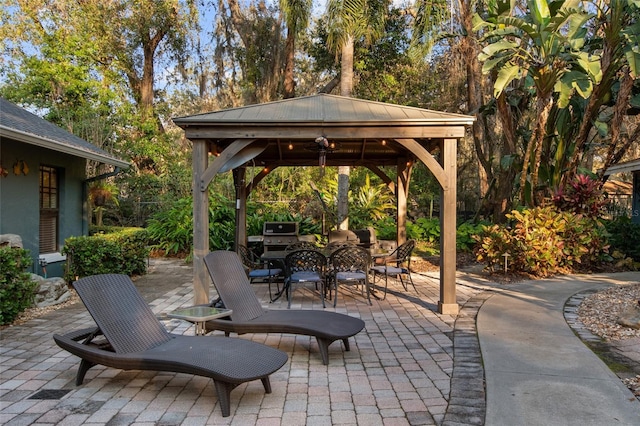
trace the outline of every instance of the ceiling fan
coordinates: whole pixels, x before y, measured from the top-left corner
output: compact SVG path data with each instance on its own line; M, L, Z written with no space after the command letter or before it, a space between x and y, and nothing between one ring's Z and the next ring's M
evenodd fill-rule
M319 165L321 169L321 176L325 175L324 174L324 169L326 165L326 157L327 153L335 152L338 148L338 144L334 142L329 142L327 138L323 136L320 136L315 139L314 143L310 143L307 147L307 149L313 151L317 150L319 154Z

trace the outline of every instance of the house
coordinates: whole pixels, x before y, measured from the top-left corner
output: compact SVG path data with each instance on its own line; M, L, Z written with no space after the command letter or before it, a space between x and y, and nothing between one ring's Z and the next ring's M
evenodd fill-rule
M606 169L605 174L607 176L622 173L632 173L633 177L632 196L632 200L630 214L632 222L640 224L640 158L633 160L619 163Z
M0 97L0 234L15 234L20 236L24 248L30 251L33 261L31 272L45 276L63 276L65 256L60 253L66 237L88 235L88 210L86 164L88 159L117 168L127 168L129 164L84 140Z

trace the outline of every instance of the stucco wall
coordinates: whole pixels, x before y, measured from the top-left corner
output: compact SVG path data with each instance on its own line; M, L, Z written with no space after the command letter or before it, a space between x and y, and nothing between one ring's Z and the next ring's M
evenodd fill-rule
M39 265L39 166L44 165L58 168L60 189L59 200L59 236L57 241L61 250L65 239L71 236L83 235L83 229L87 230L86 221L83 212L82 186L85 174L85 159L19 142L3 138L0 142L0 157L3 166L11 171L7 177L0 177L0 234L17 234L21 236L24 248L30 250L33 261L32 272L44 276L44 271ZM17 160L25 161L30 169L28 175L14 175L12 166ZM62 276L64 271L62 262L47 265L46 270L47 276Z
M632 222L640 224L640 171L635 171L633 177L633 191L632 212L631 214Z

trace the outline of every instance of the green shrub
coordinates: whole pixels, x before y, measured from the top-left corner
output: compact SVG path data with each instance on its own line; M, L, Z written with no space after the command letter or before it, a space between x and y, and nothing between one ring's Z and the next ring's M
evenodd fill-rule
M16 248L4 247L0 247L0 325L10 324L19 314L32 305L37 283L30 280L30 275L26 270L31 267L32 261L28 250Z
M146 230L139 228L119 228L117 232L105 233L96 233L90 236L72 237L66 240L62 252L67 255L67 272L65 277L69 282L81 277L106 273L117 273L129 275L141 275L146 273L147 267L147 259L149 254L148 237Z
M456 245L457 249L463 252L468 252L472 251L476 244L475 236L482 234L485 223L480 223L464 222L458 226L456 232Z
M560 212L553 207L539 207L533 209L515 210L506 216L512 222L510 227L496 225L484 227L484 233L476 237L478 244L475 249L478 261L486 263L489 270L503 264L505 253L509 255L508 261L511 271L531 274L535 276L544 277L567 270L590 268L599 262L612 260L608 254L608 246L606 240L606 232L602 224L596 219L571 212Z
M397 235L397 227L396 223L395 218L389 216L385 218L377 221L376 221L373 226L376 231L376 238L379 240L395 240Z
M496 270L499 266L503 264L505 252L511 256L512 251L512 236L510 230L506 227L495 224L489 225L483 227L483 232L475 236L477 243L475 247L475 252L478 262L486 263L489 270Z
M189 254L191 250L193 238L193 210L191 198L184 198L176 201L169 209L160 211L154 214L146 227L152 248L163 251L169 255Z
M421 230L416 237L411 237L413 238L432 243L440 242L441 231L439 218L420 218L416 220L416 224Z
M606 222L605 226L610 235L609 236L609 241L611 245L611 250L617 250L632 258L635 262L640 262L640 224L631 222L631 219L623 216L611 221Z
M167 255L181 255L190 256L193 248L193 216L192 197L177 200L169 209L156 213L149 222L147 229L153 249L164 251ZM233 248L235 237L235 208L233 203L222 195L212 194L209 201L209 250L227 250ZM314 222L311 218L292 214L269 211L266 207L250 203L247 207L247 229L248 235L262 235L263 222L299 222L299 234L321 234L321 225Z

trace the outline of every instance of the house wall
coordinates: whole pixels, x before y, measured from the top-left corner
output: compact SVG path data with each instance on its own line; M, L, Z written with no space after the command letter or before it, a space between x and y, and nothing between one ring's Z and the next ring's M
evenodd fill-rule
M3 138L0 142L0 157L3 167L10 169L7 177L0 177L0 234L18 234L22 239L23 247L30 251L33 262L31 272L50 277L64 275L64 261L48 263L44 269L39 263L39 166L44 165L59 169L59 227L58 246L62 249L65 239L71 236L85 235L88 228L86 216L83 212L83 182L85 178L85 159L24 143ZM29 168L28 175L14 175L12 165L19 160L25 161Z
M631 216L632 222L640 224L640 171L635 171L633 175L633 195Z

